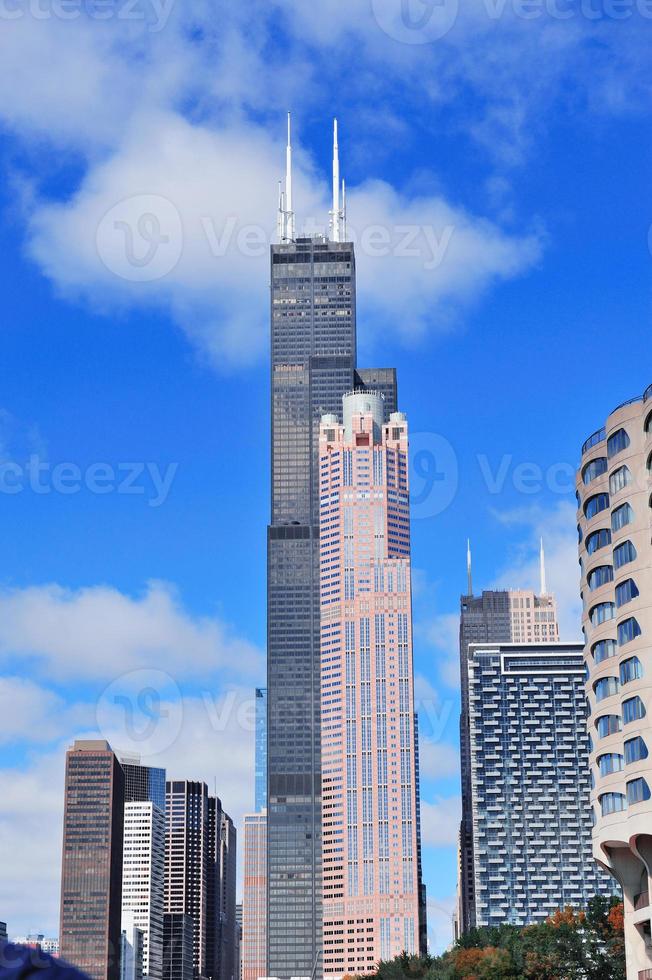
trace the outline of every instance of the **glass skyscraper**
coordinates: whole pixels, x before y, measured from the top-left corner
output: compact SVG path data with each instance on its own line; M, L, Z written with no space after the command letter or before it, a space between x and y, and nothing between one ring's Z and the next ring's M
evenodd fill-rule
M267 690L263 688L256 688L255 693L255 812L260 813L266 809L267 803Z

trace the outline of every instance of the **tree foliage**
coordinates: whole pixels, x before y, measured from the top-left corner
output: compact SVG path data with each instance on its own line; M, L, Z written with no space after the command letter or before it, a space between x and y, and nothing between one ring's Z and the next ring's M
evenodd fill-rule
M616 898L608 899L597 897L590 901L587 910L561 909L543 923L524 927L505 925L498 928L475 928L460 938L452 948L440 957L422 957L403 955L391 961L380 963L374 974L363 980L625 980L625 959L622 903Z

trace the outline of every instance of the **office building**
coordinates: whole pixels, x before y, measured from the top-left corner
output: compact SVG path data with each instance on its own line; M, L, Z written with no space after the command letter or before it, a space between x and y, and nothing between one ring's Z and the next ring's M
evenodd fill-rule
M125 778L125 802L138 803L152 802L164 815L166 807L166 774L165 769L142 765L138 756L121 756L121 763Z
M266 918L267 896L267 822L266 813L248 815L244 816L244 880L243 903L242 964L242 980L256 980L267 975L267 937Z
M165 814L153 802L126 802L124 818L124 845L122 901L122 929L132 929L132 923L142 936L142 974L154 980L162 980L165 853Z
M243 925L243 905L241 902L236 904L236 911L235 915L236 921L236 967L235 971L237 979L242 977L242 947Z
M120 980L142 980L143 976L144 950L144 938L143 931L136 926L134 913L122 911L121 933Z
M119 761L106 741L76 741L66 755L60 935L61 956L77 967L93 980L119 980L124 806L124 775Z
M475 912L476 926L524 925L541 921L568 905L582 910L594 895L612 895L612 881L599 869L592 856L591 839L589 749L582 644L549 643L471 644L468 655L471 793L474 840Z
M458 930L465 933L476 925L475 906L475 885L473 836L474 832L471 801L470 737L469 722L468 660L470 645L475 642L490 643L546 643L558 641L559 636L555 598L547 593L543 541L540 556L540 594L527 590L505 590L485 591L479 596L474 596L473 588L470 544L467 550L467 594L461 597L460 634L460 662L461 696L460 736L462 803L462 815L459 837L458 896Z
M369 391L349 393L343 398L342 419L333 414L323 415L320 432L320 577L324 977L371 973L377 961L420 952L420 871L417 754L413 684L408 449L408 429L405 415L394 411L386 424L383 394Z
M256 813L261 813L267 807L267 690L263 688L256 688L255 693L255 797L254 808Z
M623 887L628 980L652 976L650 881L652 870L652 762L650 756L652 745L651 687L652 683L652 384L641 397L635 398L614 410L601 428L585 441L577 481L579 548L582 578L583 620L588 678L586 688L590 711L593 830L593 854Z
M279 206L279 242L271 248L271 340L272 502L268 541L268 967L272 977L314 976L321 972L321 855L319 621L319 547L318 464L319 421L323 413L340 412L342 395L376 377L385 390L386 412L396 409L395 375L391 369L356 372L356 324L355 257L352 243L346 241L346 221L340 193L338 151L334 153L334 196L330 236L297 237L292 190L292 149L288 138L286 186Z
M193 980L194 975L193 964L193 936L194 930L192 917L183 913L164 913L163 971L163 980Z
M213 975L222 980L237 980L236 967L237 928L236 915L237 847L237 831L230 817L222 811L220 804L219 823L219 852L216 858L216 870L218 878L218 933L219 937L218 952L218 963Z

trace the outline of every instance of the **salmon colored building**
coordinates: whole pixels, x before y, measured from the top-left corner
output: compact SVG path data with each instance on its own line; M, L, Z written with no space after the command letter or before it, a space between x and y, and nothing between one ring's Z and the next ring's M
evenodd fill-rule
M355 392L343 398L343 425L335 415L323 415L320 428L320 580L323 867L323 970L325 978L368 972L376 961L419 950L420 861L418 783L413 682L408 465L408 429L405 415L395 411L386 422L383 395L375 392Z

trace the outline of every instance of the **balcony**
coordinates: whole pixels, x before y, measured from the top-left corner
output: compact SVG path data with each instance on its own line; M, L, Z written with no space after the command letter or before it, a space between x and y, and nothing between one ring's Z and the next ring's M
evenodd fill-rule
M643 397L643 401L646 402L650 399L652 399L652 385L650 385L646 390L644 393Z
M590 449L602 442L606 440L606 428L601 428L591 435L585 442L582 447L582 456Z

